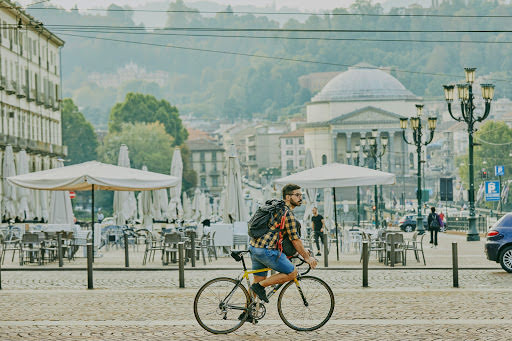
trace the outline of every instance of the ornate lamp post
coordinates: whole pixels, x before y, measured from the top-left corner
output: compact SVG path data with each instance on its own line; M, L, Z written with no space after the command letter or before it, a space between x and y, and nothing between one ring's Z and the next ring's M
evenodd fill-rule
M451 105L454 99L454 85L443 85L444 89L445 97L447 103L450 116L455 120L459 122L465 122L467 125L469 148L469 189L468 193L469 201L469 227L467 237L467 241L478 241L480 238L476 228L475 206L474 197L474 175L473 152L473 134L475 131L474 127L475 123L480 122L486 119L490 112L491 104L494 94L494 84L481 84L482 94L485 104L484 115L476 117L474 114L475 107L473 102L474 98L472 86L475 79L475 72L476 68L465 68L466 83L461 84L457 84L458 96L461 107L461 115L456 117L452 112Z
M403 134L403 138L406 143L411 145L415 145L417 149L417 219L416 228L419 234L423 234L424 232L422 212L422 196L421 173L421 154L422 146L426 146L432 141L436 127L437 118L433 117L428 117L428 129L430 130L430 134L424 142L422 136L423 138L422 122L421 118L423 109L423 105L416 105L417 111L417 117L410 117L410 127L413 132L413 140L411 141L407 140L406 131L409 120L406 118L400 118L400 124Z
M360 158L359 156L360 146L358 143L354 148L354 149L351 153L352 163L356 166L360 166ZM360 226L360 212L361 214L360 207L360 189L358 185L356 189L357 191L357 226Z
M365 157L373 160L373 169L377 170L377 159L382 157L385 153L388 141L386 136L381 136L381 144L380 151L377 143L377 139L379 134L377 129L373 129L370 138L361 137L360 142L360 147ZM378 188L376 184L374 187L375 220L375 227L378 228L379 226L379 205Z

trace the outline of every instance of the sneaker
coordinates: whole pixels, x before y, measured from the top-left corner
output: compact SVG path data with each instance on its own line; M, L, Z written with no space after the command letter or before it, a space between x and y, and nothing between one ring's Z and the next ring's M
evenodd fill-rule
M432 243L431 248L434 248L434 245Z
M247 316L246 322L253 323L255 324L259 322L256 320L251 316L249 316L248 318ZM246 312L243 312L239 315L238 320L242 321L245 318Z
M251 290L263 301L267 303L269 303L268 299L266 295L265 288L258 283L255 283L251 285Z
M317 256L321 256L321 253L319 252L315 255Z

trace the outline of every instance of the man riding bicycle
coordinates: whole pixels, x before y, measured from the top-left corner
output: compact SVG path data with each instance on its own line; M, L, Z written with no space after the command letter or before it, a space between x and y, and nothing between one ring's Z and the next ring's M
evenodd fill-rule
M252 291L263 301L268 303L265 288L272 285L281 284L295 279L297 275L297 271L295 267L283 252L279 248L280 237L289 239L296 250L313 269L317 266L317 262L304 247L299 235L300 224L296 219L292 211L296 207L300 206L302 202L302 193L299 186L294 184L288 184L282 188L282 196L287 208L283 214L286 214L284 222L284 229L280 234L281 224L281 217L272 225L267 233L258 238L251 238L249 251L250 250L252 262L252 269L255 270L266 268L270 268L280 273L277 273L267 278L267 271L259 272L254 274L254 283L251 287Z

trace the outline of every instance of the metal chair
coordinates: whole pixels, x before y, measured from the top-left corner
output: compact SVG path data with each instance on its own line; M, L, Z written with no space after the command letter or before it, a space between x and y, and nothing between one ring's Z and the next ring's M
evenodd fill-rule
M21 243L20 234L20 228L13 226L9 226L9 230L7 231L5 236L2 241L2 248L0 260L1 264L4 264L5 258L7 251L13 251L12 256L11 262L14 262L15 252L20 250L20 241Z
M40 265L41 263L41 241L37 233L25 233L22 237L20 244L20 253L19 251L20 259L20 265L24 265L26 263L32 262L36 259ZM28 258L28 262L25 258L26 254Z
M406 260L405 245L402 233L386 233L385 253L385 257L384 261L387 266L391 261L391 266L394 266L395 262L395 257L397 253L401 254L402 261L402 265L406 265Z
M162 256L162 264L166 266L169 262L169 255L170 253L171 262L176 262L177 256L178 248L177 244L182 241L182 234L178 232L172 232L164 235L163 249Z
M420 262L419 255L420 251L421 252L424 264L425 266L426 264L423 247L423 239L425 235L426 234L422 234L420 239L419 241L417 240L418 232L414 232L412 239L406 243L405 247L405 251L409 251L409 250L414 252L417 262Z

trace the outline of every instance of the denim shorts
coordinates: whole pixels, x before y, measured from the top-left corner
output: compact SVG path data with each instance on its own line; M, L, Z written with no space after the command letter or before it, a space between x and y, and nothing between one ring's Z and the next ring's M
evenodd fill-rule
M250 246L249 250L250 250L252 262L252 270L256 270L266 268L270 268L278 272L288 274L292 273L295 269L295 267L288 258L287 258L285 254L280 252L279 250L263 248L257 248ZM254 275L259 276L267 276L267 271L262 272L254 273Z

